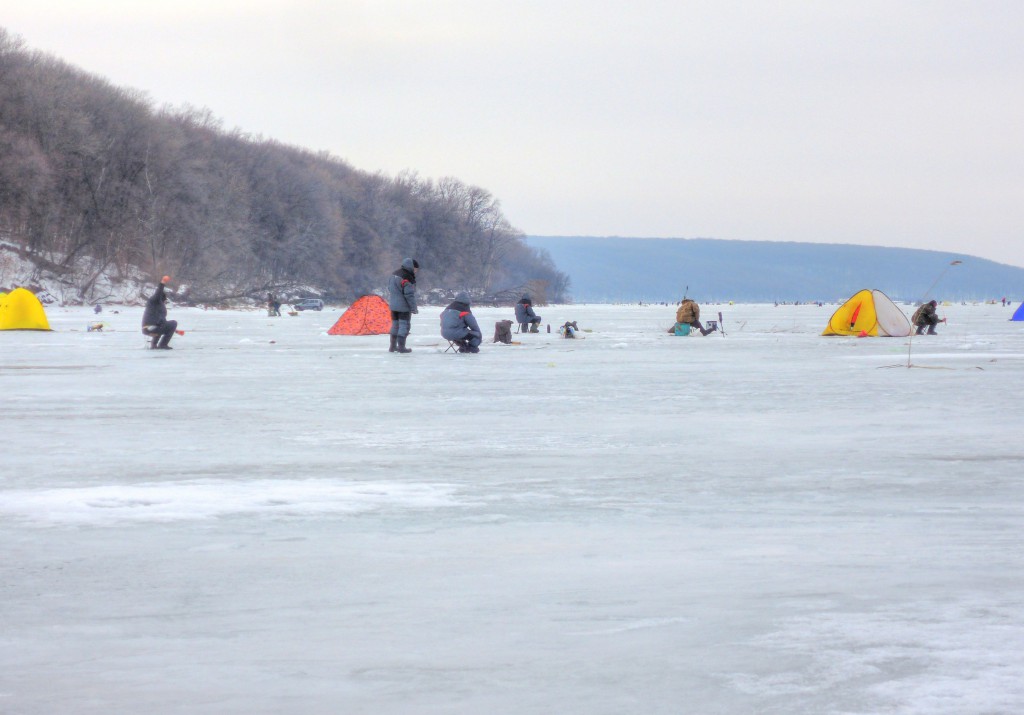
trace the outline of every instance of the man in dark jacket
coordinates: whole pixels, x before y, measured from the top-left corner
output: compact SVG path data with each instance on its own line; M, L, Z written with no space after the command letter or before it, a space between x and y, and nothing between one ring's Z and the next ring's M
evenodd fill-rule
M913 315L912 322L916 327L916 334L921 335L926 327L928 335L936 335L935 326L940 322L945 322L945 319L939 320L936 312L937 304L937 300L933 300L920 306Z
M153 295L147 300L142 321L142 332L146 335L151 337L151 349L171 349L169 343L177 327L177 322L173 320L168 321L166 317L167 313L165 286L170 280L169 276L164 276Z
M516 321L521 327L521 332L531 332L535 333L539 332L539 325L541 322L541 317L536 314L532 307L532 301L528 295L524 295L515 306L515 311Z
M459 347L459 352L466 353L478 353L482 338L482 333L478 323L470 308L470 298L467 292L460 292L455 296L455 300L447 306L440 316L441 328L441 333L444 338L455 342Z
M412 258L405 258L402 263L401 267L390 276L388 284L388 300L391 313L392 323L390 331L390 343L389 352L407 353L412 351L406 345L406 341L411 325L411 315L418 312L416 297L416 272L419 267L418 262Z

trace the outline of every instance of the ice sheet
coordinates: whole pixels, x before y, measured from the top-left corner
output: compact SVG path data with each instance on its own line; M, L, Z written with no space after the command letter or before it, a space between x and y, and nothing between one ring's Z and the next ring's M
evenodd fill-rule
M513 336L521 345L484 345L480 355L444 355L435 306L414 317L409 356L386 353L387 337L327 337L339 310L270 319L258 312L170 309L186 332L167 352L144 350L140 309L49 309L53 334L0 332L0 557L0 712L23 713L950 713L1024 712L1024 581L1022 535L1024 329L1003 306L948 306L938 336L895 339L819 337L834 306L704 305L704 319L724 312L726 335L670 337L673 306L546 306L538 311L551 326L577 320L583 340L561 340L555 332ZM510 309L477 309L485 335Z

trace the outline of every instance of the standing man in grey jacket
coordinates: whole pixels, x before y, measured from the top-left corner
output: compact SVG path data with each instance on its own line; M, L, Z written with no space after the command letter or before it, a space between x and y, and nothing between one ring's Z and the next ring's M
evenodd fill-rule
M390 330L390 343L389 352L407 353L412 351L406 345L406 340L410 331L411 321L411 315L419 312L416 300L416 272L419 267L418 262L412 258L405 258L402 263L401 267L390 276L388 284L388 300L391 313L392 323Z

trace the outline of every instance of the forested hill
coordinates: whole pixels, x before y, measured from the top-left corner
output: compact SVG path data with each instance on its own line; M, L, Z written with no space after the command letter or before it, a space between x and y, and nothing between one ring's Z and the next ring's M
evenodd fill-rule
M96 276L140 274L151 279L171 273L194 300L210 301L258 295L266 291L316 293L341 300L379 287L406 255L418 258L422 288L460 288L483 293L519 290L528 283L558 301L568 281L544 252L531 248L503 214L498 200L487 191L452 178L425 180L412 173L395 177L359 171L338 158L223 129L208 110L156 108L143 92L118 87L51 56L27 49L22 41L0 27L0 239L65 276L87 301Z
M690 295L700 300L749 302L843 300L862 288L880 289L895 300L916 301L940 278L930 297L959 301L1009 298L1018 301L1024 298L1024 269L962 254L910 249L786 242L600 237L530 237L531 245L548 250L555 261L572 275L572 296L577 302L632 301L679 301L688 285ZM955 259L963 263L949 267Z

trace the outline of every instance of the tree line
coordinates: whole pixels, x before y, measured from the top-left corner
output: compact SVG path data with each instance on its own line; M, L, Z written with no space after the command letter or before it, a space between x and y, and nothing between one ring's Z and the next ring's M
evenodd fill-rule
M488 191L453 178L425 179L410 171L394 177L359 170L326 152L315 152L225 128L207 109L156 107L143 92L118 87L50 55L27 49L23 41L0 27L0 238L74 278L83 297L101 274L127 276L135 271L152 280L166 273L188 286L188 297L195 302L231 301L272 291L285 294L307 292L342 301L380 288L405 256L415 256L423 268L419 281L424 288L467 289L478 295L506 295L528 284L551 300L566 299L569 277L557 269L547 251L530 247L501 211L500 202Z

